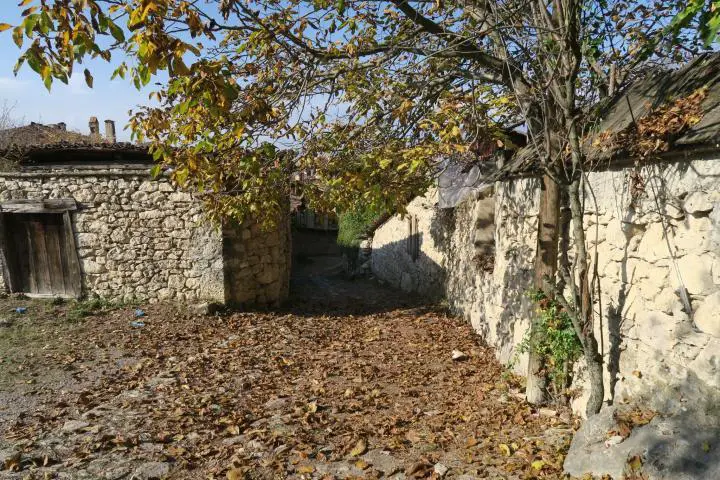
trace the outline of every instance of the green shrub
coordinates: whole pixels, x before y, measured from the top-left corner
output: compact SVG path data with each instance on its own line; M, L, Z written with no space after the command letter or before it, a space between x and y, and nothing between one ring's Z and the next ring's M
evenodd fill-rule
M536 311L539 316L538 323L539 330L534 341L528 332L519 347L519 353L527 353L532 349L540 355L543 361L550 383L556 394L564 391L570 385L573 365L582 355L582 346L573 326L572 321L563 307L556 301L547 297L543 291L530 291L528 296L536 306Z
M337 243L343 247L356 248L358 247L362 238L367 235L374 222L378 220L383 213L369 207L361 207L340 214L338 220L338 230Z

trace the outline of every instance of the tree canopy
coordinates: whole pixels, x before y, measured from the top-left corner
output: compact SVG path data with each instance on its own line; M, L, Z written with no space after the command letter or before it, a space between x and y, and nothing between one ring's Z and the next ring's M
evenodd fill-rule
M503 129L526 123L528 114L536 116L536 125L527 125L531 136L540 134L556 115L546 107L553 80L569 68L577 69L578 105L583 115L601 96L611 95L641 68L694 53L697 41L671 42L666 27L683 9L685 2L580 2L521 0L490 1L397 0L254 0L23 0L22 25L0 24L0 30L12 30L13 41L22 49L17 68L25 64L40 74L49 89L54 80L66 82L89 56L117 63L114 76L125 77L139 88L151 83L161 71L169 76L151 95L160 106L140 108L130 120L136 139L151 141L156 160L174 167L174 180L201 189L218 214L243 215L280 209L277 193L283 191L290 170L309 169L318 181L307 184L308 195L321 205L351 207L359 201L384 210L401 209L407 199L425 188L440 156L470 157L491 142L507 143ZM581 59L577 66L563 65L558 54L569 33L575 36ZM577 32L563 32L569 9L579 19ZM88 85L94 84L91 70L82 69ZM692 20L689 16L677 30L680 35ZM291 154L278 155L278 148L291 148Z

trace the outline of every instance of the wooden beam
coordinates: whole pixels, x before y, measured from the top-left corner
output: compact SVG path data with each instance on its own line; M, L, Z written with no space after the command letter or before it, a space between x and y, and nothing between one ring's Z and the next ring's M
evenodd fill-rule
M82 276L74 233L72 226L72 220L69 212L67 209L63 215L63 225L65 232L66 252L69 271L69 276L70 290L75 297L78 298L82 295Z
M3 277L6 286L9 292L14 292L13 280L10 273L10 269L8 261L7 244L7 235L6 237L3 215L0 213L0 261L3 270L0 273Z
M77 210L77 202L73 199L48 199L44 200L13 200L0 202L0 213L63 213L69 211L73 211Z

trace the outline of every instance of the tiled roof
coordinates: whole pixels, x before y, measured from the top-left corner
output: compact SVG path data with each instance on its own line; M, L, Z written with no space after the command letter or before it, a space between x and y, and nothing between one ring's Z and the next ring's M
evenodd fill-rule
M0 131L0 158L23 163L40 163L44 161L52 160L52 153L71 152L77 152L103 154L123 153L147 155L148 147L127 142L109 142L99 136L92 136L66 130L65 124L45 125L33 122L29 125Z
M65 124L45 125L34 122L28 125L4 130L0 131L0 148L5 149L11 148L30 147L49 144L66 142L73 143L79 142L84 143L95 143L91 137L80 133L66 130Z

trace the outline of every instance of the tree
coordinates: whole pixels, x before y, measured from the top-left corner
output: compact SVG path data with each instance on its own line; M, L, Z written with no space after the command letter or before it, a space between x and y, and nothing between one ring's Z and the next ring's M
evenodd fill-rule
M17 122L14 115L14 105L9 104L6 100L0 105L0 131L6 130L17 126Z
M679 34L696 20L699 35L704 42L705 46L709 46L716 41L720 32L720 1L714 0L690 0L687 4L685 9L679 12L670 24L670 29L674 34Z
M524 123L536 165L544 172L547 210L539 221L539 263L535 282L564 302L572 318L589 366L592 390L588 413L598 412L603 400L602 365L593 331L593 295L589 287L581 202L585 165L582 136L594 119L592 105L614 93L646 67L693 53L694 44L682 38L692 21L678 27L679 40L668 33L668 27L685 2L545 0L463 1L425 0L222 0L205 2L185 0L48 0L36 5L30 0L22 1L24 22L12 29L13 41L23 49L17 68L26 62L50 87L54 79L66 82L85 57L98 57L111 61L114 54L123 53L114 73L139 87L149 84L161 70L170 77L153 95L161 106L141 109L131 120L136 137L150 140L156 160L174 166L174 180L205 192L214 212L239 216L277 210L289 170L310 169L319 182L307 185L309 196L317 202L350 209L360 203L378 210L401 210L407 198L424 190L441 156L471 157L490 141L504 143L503 127ZM572 212L575 260L557 266L558 201L567 195ZM542 383L530 381L529 399L543 401ZM294 148L297 155L278 155L275 146L283 143ZM83 70L87 83L93 85L92 72ZM533 366L530 377L540 374Z

